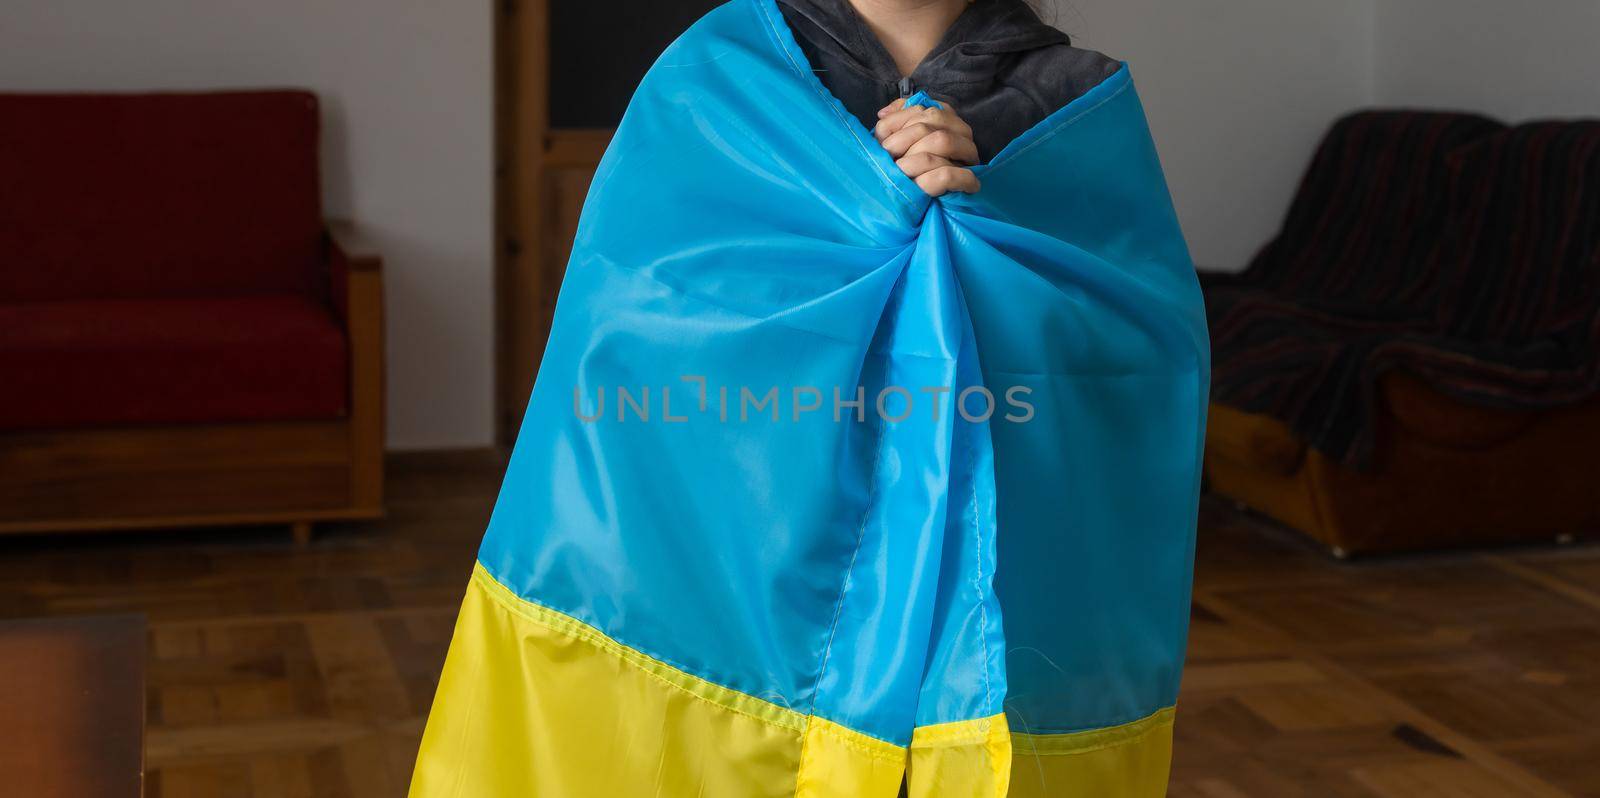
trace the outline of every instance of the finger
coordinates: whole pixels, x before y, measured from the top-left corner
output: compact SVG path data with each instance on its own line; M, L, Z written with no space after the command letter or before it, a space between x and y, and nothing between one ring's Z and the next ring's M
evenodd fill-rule
M881 141L882 145L893 157L898 158L908 153L912 146L922 139L936 132L932 126L921 122L915 122L902 128Z
M895 162L906 175L914 180L936 169L953 165L951 161L943 157L927 152L906 155Z
M898 108L881 117L874 130L880 140L909 124L920 122L938 125L947 123L944 122L954 116L944 109L934 109L923 106L905 107L903 101L897 101Z
M881 119L890 114L903 108L906 98L899 98L885 106L877 112L877 117Z
M964 135L970 138L972 134L972 129L952 106L945 106L941 108L932 110L935 126L949 130L959 135Z
M976 176L970 169L954 166L942 166L920 176L914 180L923 191L933 197L937 197L949 192L974 193L978 191L981 185Z
M947 130L934 130L912 144L906 151L906 155L925 152L944 157L954 162L969 165L977 163L979 157L975 142L969 137L964 137Z
M933 109L919 106L910 108L901 107L882 116L874 128L875 136L881 141L909 124L922 123L971 137L972 131L969 125L951 108Z
M888 113L879 120L874 129L874 133L880 141L893 134L909 124L931 120L931 115L927 108L919 107L905 108L901 102L901 107Z

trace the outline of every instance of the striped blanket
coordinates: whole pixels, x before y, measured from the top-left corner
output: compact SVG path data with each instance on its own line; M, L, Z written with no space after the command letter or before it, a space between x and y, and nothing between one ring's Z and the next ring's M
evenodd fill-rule
M1226 405L1280 418L1310 445L1350 465L1365 465L1372 454L1379 377L1392 370L1407 370L1464 403L1535 409L1577 402L1600 393L1600 121L1530 123L1512 128L1472 114L1369 110L1341 119L1324 138L1280 232L1241 274L1203 274L1214 352L1213 399Z

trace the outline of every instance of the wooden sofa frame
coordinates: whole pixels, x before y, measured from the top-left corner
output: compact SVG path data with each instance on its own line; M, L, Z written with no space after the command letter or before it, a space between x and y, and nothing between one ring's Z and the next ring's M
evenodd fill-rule
M350 347L349 414L336 419L3 432L0 440L0 534L114 530L256 524L290 524L296 543L309 543L314 522L378 518L384 514L384 347L381 257L345 223L329 223L324 240L329 273L346 275L344 318Z

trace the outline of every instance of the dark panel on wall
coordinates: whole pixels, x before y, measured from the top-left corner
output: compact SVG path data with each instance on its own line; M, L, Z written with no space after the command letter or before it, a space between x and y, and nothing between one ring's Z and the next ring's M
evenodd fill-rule
M708 11L721 4L721 0L552 0L550 10L551 33L550 122L554 128L593 127L615 127L638 83L655 59L680 33Z

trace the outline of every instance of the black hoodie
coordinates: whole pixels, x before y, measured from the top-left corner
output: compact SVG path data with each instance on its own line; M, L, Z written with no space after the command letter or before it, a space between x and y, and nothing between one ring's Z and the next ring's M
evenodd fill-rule
M1024 0L973 0L910 76L901 76L891 56L847 0L778 0L786 20L821 81L869 130L877 121L877 111L895 99L920 90L953 107L972 128L980 157L986 162L1014 138L1119 70L1121 64L1099 53L1072 47L1068 35L1042 22Z

